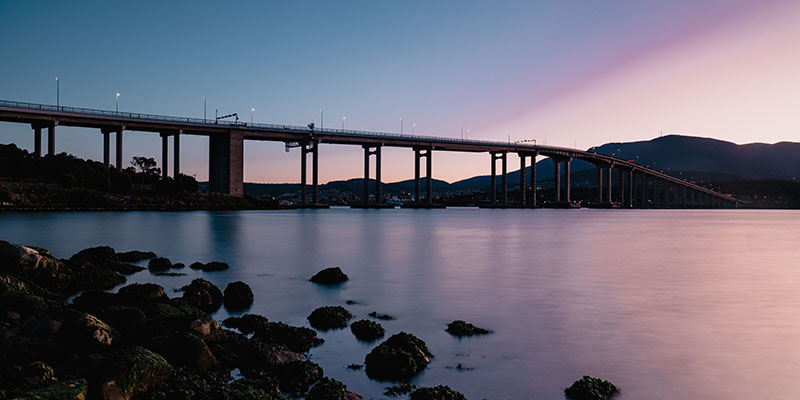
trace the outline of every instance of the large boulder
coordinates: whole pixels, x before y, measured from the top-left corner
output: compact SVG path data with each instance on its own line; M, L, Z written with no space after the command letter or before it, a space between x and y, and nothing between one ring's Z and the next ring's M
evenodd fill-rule
M198 278L193 280L190 284L180 289L184 292L182 298L186 300L193 305L210 314L220 308L223 300L223 295L219 288L214 285L210 282L202 278Z
M49 290L61 293L70 289L76 276L75 272L61 261L53 257L46 250L11 243L4 241L0 241L0 273L12 274L24 277Z
M97 266L112 269L116 268L120 261L114 249L108 246L102 246L98 247L88 248L80 251L72 256L69 260L70 265L84 263L91 263Z
M241 310L250 307L253 302L254 297L251 288L245 283L241 281L237 281L228 284L225 289L223 295L223 301L226 308L233 310Z
M363 397L355 393L348 390L345 384L334 379L323 377L318 383L311 388L305 400L356 400L360 399L363 400Z
M150 387L168 379L174 369L161 355L141 347L132 347L115 353L107 360L100 374L102 378L100 388L101 398L107 400L129 400L138 393L142 393Z
M609 381L589 376L583 376L580 380L576 381L569 387L564 390L566 397L573 400L608 400L618 395L620 391L614 384Z
M133 283L119 289L118 293L126 304L135 305L145 302L152 301L164 301L168 299L163 287L153 283Z
M426 387L420 388L411 393L410 400L467 400L465 396L449 387L449 386L440 385L432 388Z
M118 261L125 262L136 262L141 261L147 259L155 258L156 254L152 252L147 252L137 251L132 251L117 253Z
M310 361L297 361L281 364L279 367L272 370L274 376L277 378L279 387L282 392L292 395L297 396L306 392L310 386L321 379L324 375L323 370L319 365Z
M379 380L400 381L407 381L425 368L433 356L424 342L410 333L401 332L394 335L373 349L365 358L366 372L369 377Z
M189 265L191 269L201 270L205 272L220 271L225 270L229 268L229 264L222 262L213 261L208 263L195 262Z
M208 342L215 342L225 340L228 332L221 328L218 322L210 316L203 316L192 320L189 324L189 331Z
M340 306L326 306L315 309L307 318L313 328L321 330L338 329L347 327L348 321L353 317L352 314L342 307Z
M269 322L267 318L256 314L246 314L240 317L230 317L224 320L223 323L227 327L239 330L242 334L249 334L255 332L257 329L262 328L266 329Z
M332 267L321 270L309 279L313 282L324 285L334 285L342 283L348 280L350 278L338 267Z
M168 258L162 257L157 257L149 260L148 265L148 269L152 272L161 272L173 268L173 264Z
M452 322L447 326L446 331L454 336L460 337L467 336L480 335L492 333L491 331L483 328L478 327L470 323L466 322L462 320L457 320Z
M384 336L385 332L384 328L378 323L366 319L362 319L351 324L350 328L352 332L356 337L358 339L362 341L374 341Z
M84 379L75 379L56 383L29 391L19 398L29 400L85 400L88 395L88 382Z
M270 322L258 327L252 337L264 343L276 344L284 346L293 352L304 353L308 351L312 348L322 344L324 340L318 337L315 330L304 327L297 327L288 325L281 322Z
M100 352L108 350L114 344L117 333L115 329L95 316L90 314L79 312L67 312L60 333L61 339L68 349L75 350L82 350L88 352Z
M106 246L88 248L80 251L71 257L68 261L69 266L77 273L72 289L74 291L89 289L110 289L126 281L126 279L121 273L131 273L129 264L121 264L113 248Z
M302 354L290 351L285 347L281 345L264 343L257 340L250 339L244 348L245 350L241 362L241 367L249 369L263 369L297 361L303 361L307 358Z
M170 334L156 337L152 339L152 345L149 347L166 358L173 365L179 365L201 370L208 370L217 366L217 360L205 341L193 334L184 332L175 332Z

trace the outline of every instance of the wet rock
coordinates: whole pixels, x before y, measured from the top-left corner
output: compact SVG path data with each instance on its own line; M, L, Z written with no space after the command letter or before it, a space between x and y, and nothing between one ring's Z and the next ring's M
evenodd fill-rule
M365 358L366 372L370 378L381 380L407 381L427 366L433 356L428 349L427 345L420 339L408 333L401 332L394 335L373 349Z
M352 305L359 304L359 302L354 300L347 300L346 303L348 305Z
M190 284L180 289L184 292L182 298L186 300L191 304L208 313L211 313L220 308L223 300L223 295L219 288L214 285L210 282L201 278L193 280Z
M24 316L39 315L45 312L49 309L49 302L40 296L23 294L13 295L0 296L0 309L16 312Z
M52 298L56 296L54 293L44 288L28 279L19 276L7 274L0 274L0 295L6 295L10 294L17 295L34 295L46 298Z
M40 361L35 361L20 368L15 376L16 383L26 390L43 386L56 382L54 371L52 367L45 363Z
M252 337L264 343L268 343L282 345L292 351L300 353L304 353L308 351L313 347L321 345L325 340L317 337L317 333L312 329L301 327L290 326L281 322L270 322L263 326L259 326Z
M272 372L277 380L281 392L298 395L306 392L310 386L321 379L323 375L323 369L318 365L310 361L298 361L281 364L279 368L275 368Z
M144 312L138 308L131 306L111 306L104 309L100 315L101 319L116 329L126 331L131 331L140 326L147 318Z
M344 328L347 327L348 322L353 316L347 310L340 306L326 306L315 309L307 318L311 325L314 329L324 330Z
M126 303L135 305L143 302L154 301L162 301L168 299L164 290L164 288L159 285L151 283L135 283L123 287L119 289L118 294L123 297Z
M320 271L318 273L311 277L310 281L320 284L327 285L334 285L339 284L348 280L348 276L338 267L330 267L332 268L327 268Z
M116 272L117 272L124 275L130 275L135 273L141 271L145 270L146 268L134 265L128 263L120 262L117 268L116 267Z
M368 314L368 315L373 318L381 320L393 320L396 319L392 316L385 314L379 314L375 311L372 312Z
M160 272L168 270L173 268L173 263L167 258L161 257L151 258L148 264L148 269L152 272Z
M333 379L325 377L323 377L318 383L311 388L305 400L350 400L363 399L363 397L346 389L348 388L343 383Z
M99 247L88 248L80 251L72 256L69 260L70 265L78 264L88 262L100 267L109 268L114 268L118 265L120 261L114 249L107 246L101 246Z
M173 365L185 366L200 370L208 370L217 366L217 360L205 341L193 334L184 332L176 332L171 334L156 337L152 339L151 349L162 355Z
M61 340L73 350L81 350L89 352L101 352L109 349L114 343L117 334L116 330L106 323L95 316L90 314L78 312L68 312L65 318L64 323L60 331Z
M240 317L230 317L224 320L223 323L227 327L239 330L242 334L249 334L254 332L260 328L267 328L269 322L267 318L256 314L246 314Z
M417 385L405 383L396 385L385 388L384 395L390 396L394 396L403 395L410 393L414 390L417 389Z
M63 323L60 321L52 319L44 319L40 320L37 320L25 326L21 333L24 337L37 338L51 337L59 332Z
M151 259L156 257L155 253L147 251L146 252L133 250L135 251L132 251L117 253L118 260L122 262L136 262L141 261L147 259Z
M241 281L237 281L228 284L225 289L223 295L223 301L226 308L233 310L241 310L249 307L253 302L253 293L250 287L245 283Z
M348 369L353 370L360 370L363 368L363 364L351 364L347 366Z
M466 397L462 394L452 389L448 386L441 385L431 388L420 388L411 393L410 400L466 400Z
M173 277L180 276L184 276L188 275L186 273L170 272L157 272L152 275L159 276L164 276Z
M281 345L264 343L257 340L249 340L243 359L242 367L249 369L264 369L265 367L276 366L292 362L304 361L307 358L302 354L293 352Z
M101 397L107 400L129 400L138 393L144 392L149 387L164 381L171 375L173 368L161 355L141 347L134 347L114 353L107 361L101 373L102 378L100 387Z
M576 381L569 387L564 389L566 397L573 400L606 400L611 399L620 393L619 389L609 381L589 376L583 376L580 380Z
M228 263L220 262L213 261L208 263L195 262L188 266L192 269L201 270L205 272L220 271L228 269L229 267Z
M19 398L29 400L85 400L88 395L88 382L84 379L77 379L63 382L55 383L51 385L29 391Z
M173 265L173 269L182 269L186 267L187 266L183 263L176 263L174 264Z
M72 304L79 310L92 314L98 314L110 306L116 306L122 304L118 295L114 293L110 293L97 289L93 289L82 292L79 296L74 298Z
M454 336L460 337L467 336L480 335L492 333L490 330L484 329L462 320L457 320L448 324L446 331Z
M207 342L215 342L223 340L227 338L227 332L221 328L217 321L209 316L205 316L192 320L189 325L189 328L191 332L197 335Z
M0 240L0 273L12 274L26 278L38 285L55 292L61 293L70 290L76 275L74 271L61 261L51 256L48 252L31 247L19 245Z
M357 339L364 341L374 341L384 336L385 332L383 327L378 323L364 319L355 322L351 324L350 329Z

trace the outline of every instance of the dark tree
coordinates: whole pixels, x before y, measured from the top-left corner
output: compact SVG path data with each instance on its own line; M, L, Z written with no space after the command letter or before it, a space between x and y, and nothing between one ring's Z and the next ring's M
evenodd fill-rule
M157 168L155 159L151 158L144 157L138 156L134 156L130 164L141 172L150 175L159 175L161 171L160 168Z

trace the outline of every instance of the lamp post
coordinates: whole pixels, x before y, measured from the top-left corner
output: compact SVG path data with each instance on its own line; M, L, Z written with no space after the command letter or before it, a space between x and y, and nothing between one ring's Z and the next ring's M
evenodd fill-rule
M251 124L253 123L253 119L254 109L255 111L254 107L252 108L251 109Z
M204 122L206 119L206 104L207 104L206 100L206 96L201 97L203 98L204 106Z
M342 130L344 130L345 123L346 117L347 116L342 116Z
M400 118L400 126L401 128L400 133L403 134L403 118Z
M415 128L416 124L414 122L412 125L412 135L415 134Z
M119 113L118 112L118 102L120 95L120 94L118 91L116 94L116 101L115 112Z
M320 112L320 130L322 130L324 126L323 121L323 110L321 107Z
M61 106L60 105L60 81L59 77L56 77L55 79L57 83L57 107Z

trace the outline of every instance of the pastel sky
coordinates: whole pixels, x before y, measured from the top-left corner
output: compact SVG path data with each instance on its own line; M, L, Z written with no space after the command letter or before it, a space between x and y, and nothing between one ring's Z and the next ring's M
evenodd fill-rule
M322 107L325 126L340 127L342 115L347 115L346 128L398 132L403 118L404 133L459 137L462 125L472 139L514 140L535 139L540 143L587 148L609 142L653 139L663 132L712 137L740 143L799 141L800 117L800 2L755 0L599 1L428 1L156 2L0 1L0 99L55 104L57 75L61 81L61 105L114 109L117 91L122 111L202 117L204 95L208 114L237 112L247 121L252 107L255 121L302 125L319 120ZM285 153L283 143L247 142L245 146L245 180L259 182L299 182L299 152ZM320 179L324 181L361 176L363 165L361 148L329 145L320 149ZM434 153L434 177L450 181L490 172L488 154ZM58 127L57 150L101 160L102 140L97 130ZM182 141L182 171L207 180L208 138L187 136ZM413 177L413 153L405 148L384 150L384 180L393 181ZM160 140L155 133L130 133L125 140L125 159L141 154L160 159ZM29 126L0 123L0 141L31 150L33 139Z

